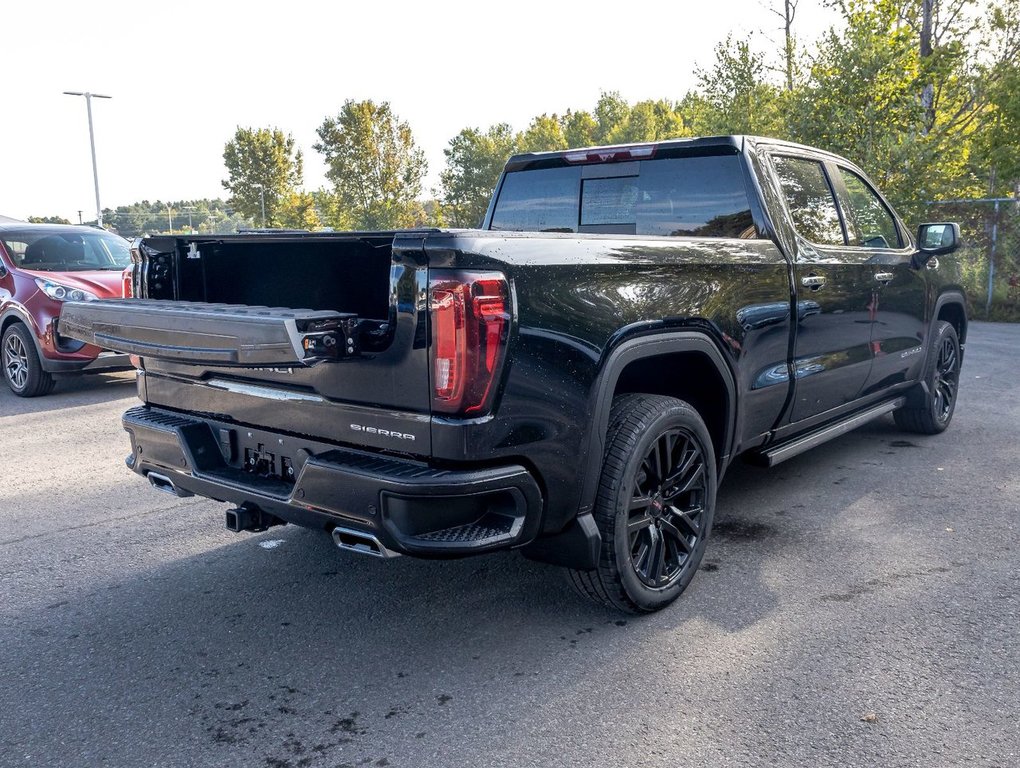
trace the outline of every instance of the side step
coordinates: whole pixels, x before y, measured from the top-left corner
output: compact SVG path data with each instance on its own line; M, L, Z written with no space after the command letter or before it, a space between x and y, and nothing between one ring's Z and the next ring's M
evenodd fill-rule
M769 467L777 465L814 447L853 430L866 423L892 412L904 405L906 398L902 397L883 403L861 412L852 415L843 420L789 442L761 452L752 454L749 458L753 463Z

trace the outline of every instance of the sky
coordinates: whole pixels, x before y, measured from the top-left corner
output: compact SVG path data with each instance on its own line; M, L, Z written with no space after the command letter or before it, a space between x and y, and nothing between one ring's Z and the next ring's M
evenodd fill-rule
M602 91L618 91L626 100L679 99L696 84L695 68L711 66L714 46L730 33L764 50L779 50L780 20L768 7L782 7L782 0L727 0L626 3L457 0L348 2L180 0L173 3L32 0L6 0L3 13L4 40L0 45L0 153L0 214L15 217L60 215L74 222L96 218L85 98L63 95L63 91L88 91L114 97L92 102L101 202L105 209L140 201L225 197L222 151L238 127L277 127L293 135L305 158L305 189L326 187L322 159L313 149L316 128L348 99L389 101L397 116L408 122L430 165L425 189L437 188L447 143L465 126L484 128L501 121L523 130L535 114L593 108ZM794 31L807 44L836 21L820 0L801 0Z

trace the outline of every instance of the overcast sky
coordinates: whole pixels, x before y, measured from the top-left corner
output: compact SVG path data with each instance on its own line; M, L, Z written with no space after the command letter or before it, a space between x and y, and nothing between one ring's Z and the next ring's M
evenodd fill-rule
M695 82L695 66L711 64L714 45L729 32L740 38L751 36L763 47L782 38L778 18L767 10L767 0L582 3L524 0L509 3L463 2L305 2L144 2L6 0L3 11L2 80L0 216L60 215L76 222L79 208L94 219L94 194L84 98L61 95L66 90L110 94L113 100L93 100L101 200L105 208L143 200L224 197L222 151L237 126L276 126L293 135L305 154L305 187L324 187L324 166L313 148L316 127L347 99L387 101L410 126L430 165L427 187L436 187L448 142L461 128L505 121L522 130L536 113L592 108L603 90L617 90L630 101L652 98L680 99ZM801 40L810 41L835 20L818 0L801 0L796 27Z

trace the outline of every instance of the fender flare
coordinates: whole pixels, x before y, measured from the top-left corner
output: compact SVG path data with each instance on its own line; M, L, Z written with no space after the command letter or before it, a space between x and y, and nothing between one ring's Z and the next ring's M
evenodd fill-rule
M965 324L969 325L969 316L967 310L967 303L965 295L961 292L957 290L949 290L939 295L935 302L931 316L930 327L933 327L943 307L950 305L959 305L964 317ZM961 364L963 361L965 346L965 337L960 339L961 359ZM925 365L927 365L927 357L930 352L930 345L926 343L925 354Z
M30 314L21 308L20 305L13 304L0 315L0 328L6 328L8 320L13 317L27 327L36 350L37 355L42 362L45 359L37 337L37 330L36 325Z
M735 377L719 348L707 334L694 331L679 331L631 338L620 343L610 352L594 385L595 394L587 441L587 452L582 469L583 473L579 514L583 515L592 511L598 486L613 395L622 372L630 363L648 358L679 353L695 353L707 357L717 370L725 385L728 404L723 445L716 447L719 458L719 476L721 476L733 444L737 405Z

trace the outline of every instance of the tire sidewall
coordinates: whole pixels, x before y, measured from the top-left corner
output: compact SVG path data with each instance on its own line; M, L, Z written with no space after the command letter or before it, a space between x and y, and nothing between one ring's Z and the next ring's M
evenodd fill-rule
M622 481L616 490L613 546L616 564L624 590L640 610L653 611L675 600L687 586L697 571L710 535L715 506L716 486L716 464L711 439L702 421L693 410L680 402L651 421L631 452ZM631 485L640 465L651 446L666 430L680 428L696 439L705 461L706 485L703 531L679 579L667 587L653 588L642 582L634 570L627 531Z

